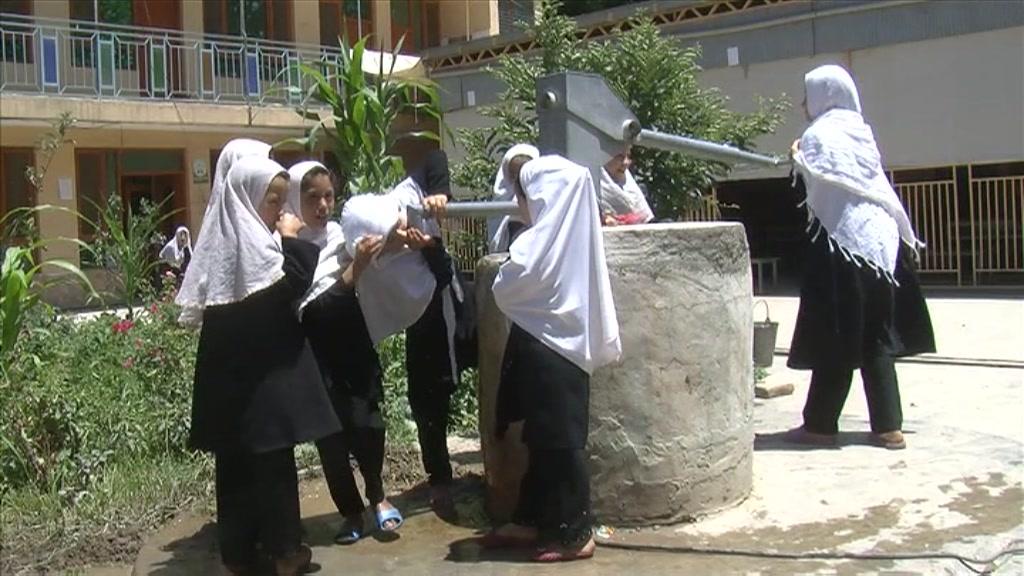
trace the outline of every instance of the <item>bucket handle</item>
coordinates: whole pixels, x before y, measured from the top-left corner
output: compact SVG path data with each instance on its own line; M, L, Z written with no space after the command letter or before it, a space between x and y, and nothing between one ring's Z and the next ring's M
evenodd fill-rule
M756 311L758 305L763 304L765 309L765 313L766 313L764 322L771 322L770 317L770 313L768 304L766 300L762 299L754 302L754 310Z

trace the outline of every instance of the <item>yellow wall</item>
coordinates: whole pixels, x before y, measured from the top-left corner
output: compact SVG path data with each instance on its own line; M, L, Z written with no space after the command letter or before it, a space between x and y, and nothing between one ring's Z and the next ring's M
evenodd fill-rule
M440 5L440 33L442 38L469 38L478 33L486 33L491 36L499 33L498 8L498 0L464 0L460 1L448 0L441 0Z
M192 165L194 160L201 159L207 163L208 174L212 175L213 167L209 165L210 150L221 148L228 140L242 136L260 139L272 143L283 139L284 135L270 131L195 131L140 129L108 127L73 128L70 136L75 143L65 145L51 162L42 187L38 192L39 204L53 204L77 211L80 194L76 181L75 149L82 148L135 149L144 148L176 149L184 151L184 163L183 167L189 226L195 238L198 233L210 190L211 175L206 182L193 182ZM78 237L78 222L72 214L53 211L40 214L40 234L44 237ZM6 124L0 135L0 147L33 147L45 128L31 126L12 126ZM48 258L63 258L74 262L78 261L77 247L67 243L55 243L47 253ZM72 200L60 200L58 190L58 180L69 177L75 183ZM37 166L41 165L42 158L37 150Z
M390 0L374 0L371 5L372 17L374 25L373 36L370 43L373 48L377 50L389 49L392 47L391 38L391 11Z
M203 7L202 0L182 0L181 13L182 11L182 23L183 31L187 32L200 34L204 31L203 16Z
M293 10L293 37L296 43L319 45L320 41L319 3L315 1L303 0L297 0L292 2Z
M33 7L33 14L40 17L62 19L68 19L70 16L70 11L69 0L35 0Z

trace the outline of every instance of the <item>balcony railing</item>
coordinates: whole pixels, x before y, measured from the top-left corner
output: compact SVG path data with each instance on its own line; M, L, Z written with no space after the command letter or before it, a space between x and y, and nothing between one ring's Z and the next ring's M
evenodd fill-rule
M307 45L207 34L200 35L171 30L29 17L0 13L0 92L64 95L68 96L123 99L166 100L261 104L268 103L296 103L302 96L290 87L305 89L308 85L298 72L296 64L335 61L340 57L340 50Z

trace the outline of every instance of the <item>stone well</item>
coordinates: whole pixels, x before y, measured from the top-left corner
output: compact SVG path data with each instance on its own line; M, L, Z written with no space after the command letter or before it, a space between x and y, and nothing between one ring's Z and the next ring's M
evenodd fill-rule
M751 288L749 255L743 227L735 223L692 223L606 228L604 234L606 253L622 338L623 360L597 371L591 379L589 454L594 513L601 523L639 526L682 521L735 504L747 496L751 490L753 441L752 414L753 402ZM500 441L493 436L495 405L508 323L495 304L490 286L505 255L491 255L479 261L476 279L480 348L480 425L486 477L488 511L496 521L505 521L513 510L526 460L525 446L518 442L519 429L515 427Z

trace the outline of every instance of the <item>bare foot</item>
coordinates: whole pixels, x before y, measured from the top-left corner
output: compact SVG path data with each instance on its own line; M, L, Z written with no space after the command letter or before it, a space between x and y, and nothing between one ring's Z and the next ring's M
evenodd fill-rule
M587 542L580 545L568 546L558 545L544 548L534 557L534 561L548 563L588 559L592 557L596 549L596 543L592 537Z

